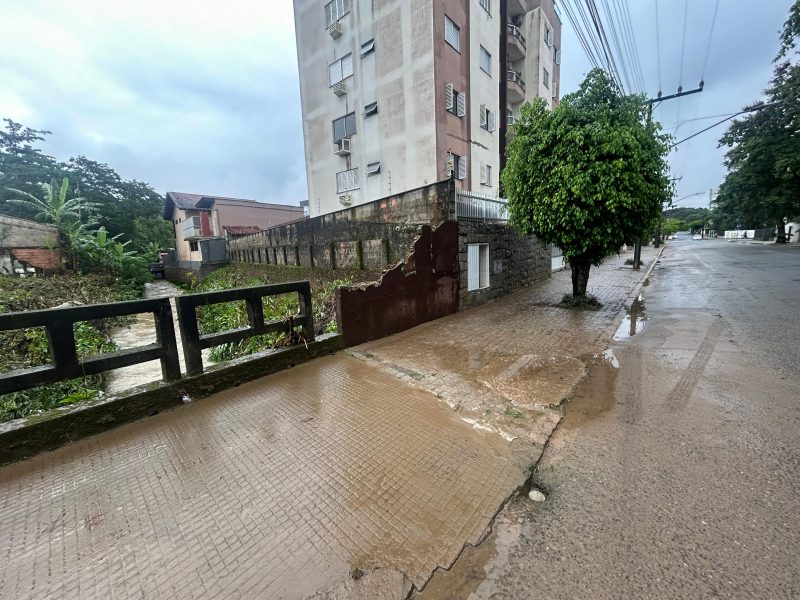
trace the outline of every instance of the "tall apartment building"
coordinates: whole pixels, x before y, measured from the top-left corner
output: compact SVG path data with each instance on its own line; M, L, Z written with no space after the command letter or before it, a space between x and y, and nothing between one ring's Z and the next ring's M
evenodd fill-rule
M522 103L538 96L553 106L558 102L561 25L554 0L294 0L310 216L329 213L454 176L460 188L496 197L499 174L504 163L506 139L512 132Z

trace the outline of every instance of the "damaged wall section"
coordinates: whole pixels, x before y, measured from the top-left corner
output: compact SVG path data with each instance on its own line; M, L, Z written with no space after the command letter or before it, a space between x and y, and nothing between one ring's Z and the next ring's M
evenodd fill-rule
M336 298L337 321L346 345L350 346L387 336L458 311L459 303L459 265L458 261L459 223L455 221L446 221L434 230L426 224L414 244L413 252L406 262L400 262L384 272L379 282L365 287L339 287Z

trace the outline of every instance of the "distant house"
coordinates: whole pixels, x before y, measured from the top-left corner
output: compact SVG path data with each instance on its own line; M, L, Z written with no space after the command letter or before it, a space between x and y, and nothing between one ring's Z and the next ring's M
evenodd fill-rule
M13 274L25 274L33 272L51 272L63 268L64 257L60 247L58 230L54 227L36 222L18 218L0 215L0 274L6 275Z
M175 266L182 269L202 270L206 266L227 262L226 240L256 233L273 226L303 218L303 207L266 203L250 200L175 192L167 192L163 218L173 222L176 239Z

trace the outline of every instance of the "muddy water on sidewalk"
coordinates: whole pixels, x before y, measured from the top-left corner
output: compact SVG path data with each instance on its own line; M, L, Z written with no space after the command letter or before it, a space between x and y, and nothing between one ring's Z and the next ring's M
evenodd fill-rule
M155 360L107 372L105 390L110 395L143 384L160 380L162 375L159 361ZM130 326L117 327L111 330L110 336L120 349L139 347L157 342L153 314L140 314ZM165 280L158 280L145 284L144 298L173 297L182 293L180 289ZM179 358L182 373L185 369L174 301L171 300L174 325L177 337ZM208 357L204 354L204 361Z

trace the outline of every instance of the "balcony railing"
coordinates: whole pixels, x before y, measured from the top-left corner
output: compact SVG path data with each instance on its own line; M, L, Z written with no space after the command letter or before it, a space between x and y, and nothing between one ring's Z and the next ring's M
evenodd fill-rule
M456 197L456 220L487 221L504 223L508 221L508 211L506 199L481 195L474 192L457 192Z
M517 83L524 92L525 89L525 83L520 73L517 72L512 69L507 69L507 81Z
M526 47L526 40L519 27L513 24L509 23L507 26L507 34L516 38L520 41L522 45Z

